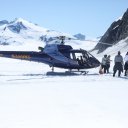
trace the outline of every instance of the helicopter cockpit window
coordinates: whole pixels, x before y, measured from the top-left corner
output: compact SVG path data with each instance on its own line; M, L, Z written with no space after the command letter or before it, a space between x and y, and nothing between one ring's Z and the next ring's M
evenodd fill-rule
M84 54L83 52L83 57L85 61L89 58L89 56L86 51Z
M80 65L83 65L85 60L85 59L82 53L80 52L73 52L70 54L70 58L76 61L78 61L76 62Z
M76 58L75 53L71 53L70 56L70 57L72 60L76 60Z

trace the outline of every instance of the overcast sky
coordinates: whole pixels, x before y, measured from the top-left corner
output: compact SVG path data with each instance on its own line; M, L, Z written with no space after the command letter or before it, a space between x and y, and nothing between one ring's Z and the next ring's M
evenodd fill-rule
M68 33L74 35L72 34L80 33L85 34L87 37L94 38L98 37L103 35L113 21L119 18L126 11L128 6L127 5L128 1L126 0L105 0L107 1L101 0L51 0L0 0L0 20L4 20L5 19L11 21L16 18L22 18L37 24L45 28L51 29L59 31Z

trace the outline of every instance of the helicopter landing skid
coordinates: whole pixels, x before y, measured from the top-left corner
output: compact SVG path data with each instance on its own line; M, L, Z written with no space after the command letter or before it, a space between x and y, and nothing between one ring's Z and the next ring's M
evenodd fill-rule
M88 71L71 71L69 72L77 73L79 75L84 75L88 74Z
M88 74L89 71L81 70L71 69L73 70L69 70L69 72L79 73L80 75L84 75Z
M46 75L51 76L72 76L81 75L85 75L89 72L87 71L67 71L65 72L47 72Z
M84 75L88 74L88 71L81 71L81 74Z

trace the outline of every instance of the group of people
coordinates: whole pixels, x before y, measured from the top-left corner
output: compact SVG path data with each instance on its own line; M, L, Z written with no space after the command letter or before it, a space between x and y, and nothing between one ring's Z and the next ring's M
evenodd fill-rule
M110 63L111 59L110 61L110 57L112 56L108 55L109 56L105 55L104 56L102 59L101 65L101 69L105 71L102 72L107 73L109 73Z
M118 77L120 77L121 73L121 71L122 73L124 68L125 71L124 76L127 76L128 74L128 51L126 54L124 58L122 56L120 51L117 52L119 53L115 56L114 61L113 73L113 77L115 77L116 72L118 71ZM109 73L110 63L111 62L110 55L106 56L108 55L104 55L104 57L102 59L101 65L101 69L104 70L104 73Z

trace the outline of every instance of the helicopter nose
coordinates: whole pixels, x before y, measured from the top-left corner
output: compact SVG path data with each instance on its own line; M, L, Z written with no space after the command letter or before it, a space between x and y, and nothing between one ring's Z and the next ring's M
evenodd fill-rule
M99 60L93 57L93 58L90 59L92 67L93 68L99 67L100 65L100 64Z
M97 60L96 59L95 65L94 63L95 67L99 67L101 63Z

